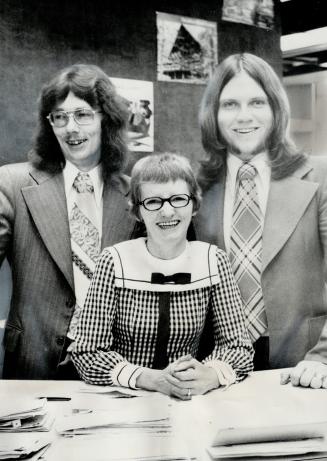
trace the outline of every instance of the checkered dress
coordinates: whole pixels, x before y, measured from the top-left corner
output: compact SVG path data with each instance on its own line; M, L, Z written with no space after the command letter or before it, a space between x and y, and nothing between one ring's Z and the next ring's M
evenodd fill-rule
M112 250L108 248L101 253L82 313L76 336L76 347L72 358L82 378L87 382L94 384L116 384L112 377L112 372L124 363L151 368L155 350L159 312L159 292L118 287L115 281L115 267ZM170 333L167 349L169 364L184 354L197 355L200 338L207 314L212 311L215 339L215 347L211 355L206 358L203 363L218 360L228 363L234 370L238 380L243 379L252 369L252 346L245 326L239 291L232 274L229 261L225 253L217 248L215 248L219 279L219 283L199 288L182 291L172 291L168 284L167 289L170 293ZM154 272L159 268L153 267ZM132 367L131 372L136 369Z

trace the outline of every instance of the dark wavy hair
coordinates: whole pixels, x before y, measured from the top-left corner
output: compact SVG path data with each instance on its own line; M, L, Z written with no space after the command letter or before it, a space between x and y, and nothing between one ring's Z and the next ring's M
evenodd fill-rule
M128 155L127 138L127 122L128 116L127 105L123 98L118 95L113 84L105 72L95 65L81 64L75 64L61 71L46 85L42 89L39 101L39 116L38 131L36 136L34 148L30 154L30 159L34 165L41 169L51 172L57 172L62 170L65 164L65 159L52 128L46 117L58 104L65 100L70 91L77 97L84 100L94 109L100 109L102 113L101 132L101 155L102 169L104 180L108 180L112 174L122 171Z
M203 146L208 156L207 160L202 161L199 173L199 181L204 190L209 187L211 183L217 181L217 176L225 166L227 147L220 133L217 118L219 107L219 101L222 90L231 79L240 72L245 72L260 85L266 94L273 113L273 126L267 142L267 148L271 166L272 179L280 179L293 173L306 160L306 156L298 150L289 135L290 108L286 93L278 76L269 64L259 57L248 53L231 55L221 62L208 84L202 99L199 116Z

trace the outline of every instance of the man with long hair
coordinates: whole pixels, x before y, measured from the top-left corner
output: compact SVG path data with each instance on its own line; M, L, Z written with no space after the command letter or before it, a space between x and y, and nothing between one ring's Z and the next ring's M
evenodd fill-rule
M205 91L200 111L200 121L203 145L207 155L200 168L200 183L203 189L203 204L195 220L196 235L198 239L214 243L228 252L241 293L249 331L255 350L255 369L296 367L282 375L282 382L290 381L295 385L327 388L327 302L325 292L325 272L327 241L327 159L306 156L297 149L288 134L290 113L287 96L278 77L270 65L259 57L246 53L228 56L218 67Z
M29 155L29 162L9 165L0 168L0 263L7 256L12 269L13 281L13 294L4 336L5 352L3 378L36 379L73 379L75 375L69 356L69 350L73 343L76 326L97 258L102 248L130 238L134 228L134 220L128 215L126 197L129 187L128 179L122 172L128 151L126 141L128 111L126 105L117 93L108 76L98 66L78 64L69 67L60 72L42 89L39 105L39 125L34 148Z

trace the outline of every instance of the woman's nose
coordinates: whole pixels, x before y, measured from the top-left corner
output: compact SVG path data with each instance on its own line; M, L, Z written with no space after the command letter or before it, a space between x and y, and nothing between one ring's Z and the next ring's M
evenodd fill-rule
M160 211L162 215L167 217L169 216L173 216L175 214L175 210L170 204L167 200L163 205Z

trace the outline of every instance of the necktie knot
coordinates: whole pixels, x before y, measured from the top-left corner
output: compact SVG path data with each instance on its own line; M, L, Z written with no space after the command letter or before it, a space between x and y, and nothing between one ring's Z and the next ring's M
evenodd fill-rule
M239 179L240 181L245 180L253 180L257 173L257 171L255 167L252 164L248 163L243 163L239 169L238 173Z
M94 192L94 188L89 174L85 173L79 172L76 177L73 183L73 188L75 188L78 193L88 193L86 192L92 193Z

